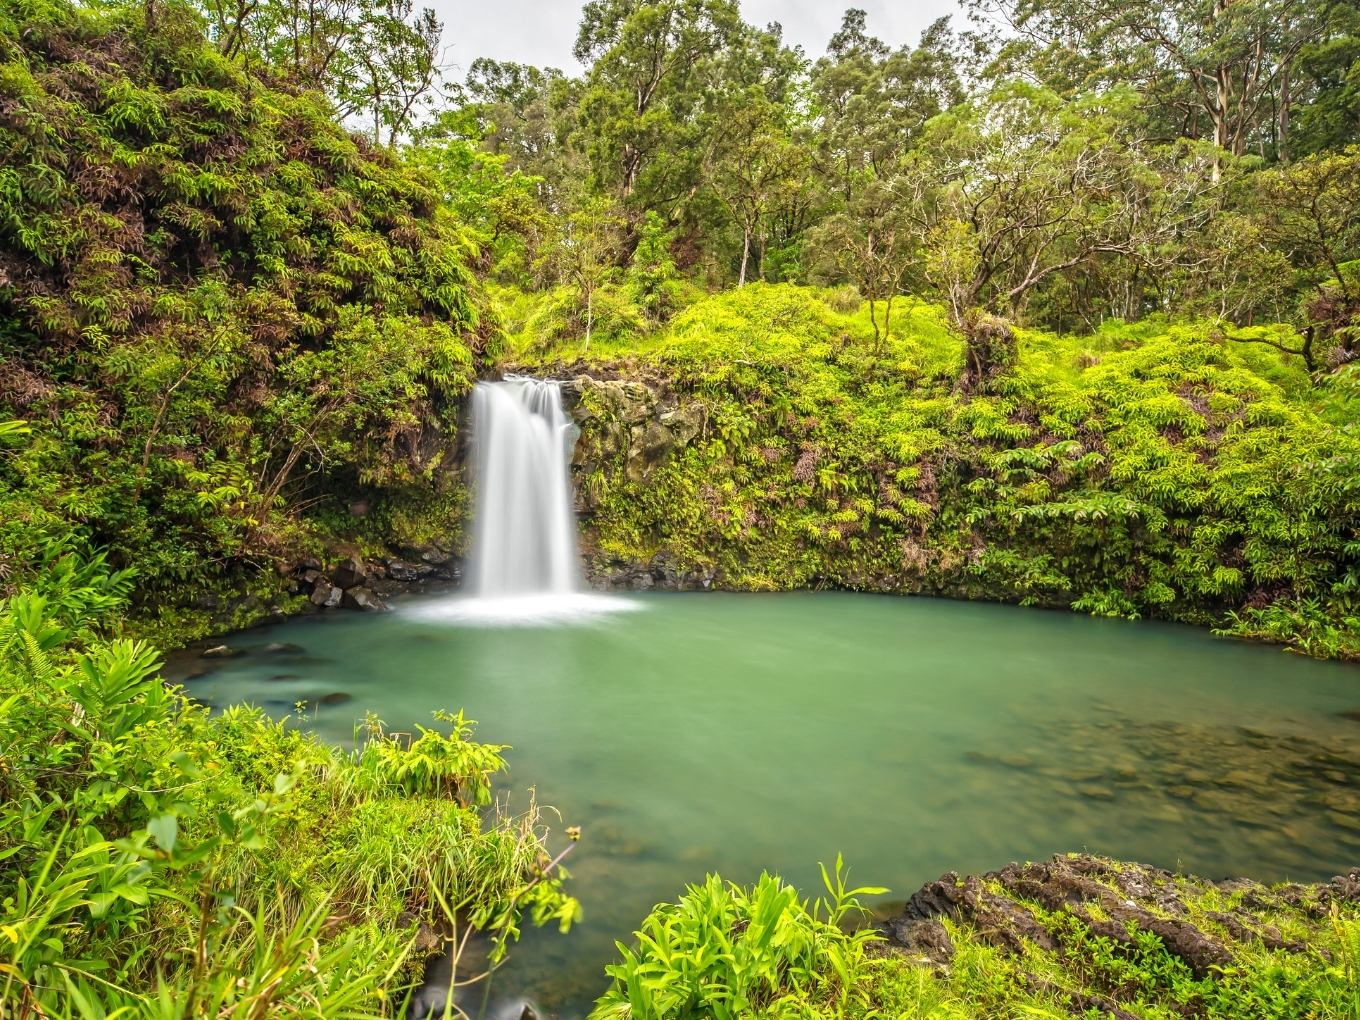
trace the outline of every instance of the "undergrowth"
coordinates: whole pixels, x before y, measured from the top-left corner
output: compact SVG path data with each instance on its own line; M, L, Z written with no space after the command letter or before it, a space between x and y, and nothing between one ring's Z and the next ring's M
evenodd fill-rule
M245 706L214 715L159 679L157 652L144 642L114 635L127 579L67 554L68 569L47 573L45 591L23 590L0 603L0 991L10 1017L317 1017L399 1015L430 947L415 953L418 921L454 936L472 926L493 938L493 961L503 955L523 918L568 928L580 909L560 884L565 872L548 869L544 830L532 803L518 816L490 803L490 776L504 766L500 747L475 743L464 716L437 713L439 723L410 745L396 743L371 716L354 752L347 753Z
M863 1020L885 1016L908 1020L994 1020L1000 1018L1132 1017L1161 1020L1190 1016L1227 1020L1348 1020L1360 1016L1360 918L1353 898L1325 905L1327 886L1316 900L1298 885L1230 892L1195 878L1168 876L1178 902L1154 913L1190 925L1232 948L1224 964L1199 976L1158 937L1129 922L1126 940L1093 933L1077 908L1051 910L1017 897L1012 908L1031 913L1053 944L1046 949L1025 938L1009 945L994 927L947 917L933 921L949 952L923 955L893 942L884 925L867 926L855 895L878 890L844 890L839 860L830 899L809 903L776 877L765 875L750 889L724 883L716 874L689 888L676 904L660 904L635 934L635 944L619 944L620 962L607 968L613 985L598 1001L591 1020L731 1020L760 1016ZM1099 907L1081 906L1087 916L1101 914Z

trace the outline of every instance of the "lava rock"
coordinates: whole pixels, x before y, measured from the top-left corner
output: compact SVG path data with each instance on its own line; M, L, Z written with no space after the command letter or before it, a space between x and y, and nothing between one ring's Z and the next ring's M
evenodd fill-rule
M433 572L433 567L424 563L417 565L398 559L390 558L385 561L389 579L408 583L417 581Z
M633 430L633 439L628 451L625 473L629 480L635 482L644 482L675 448L676 442L673 433L655 421L645 426L638 425Z
M341 562L332 573L332 582L344 591L361 585L367 580L368 574L362 562L357 557L351 556Z
M418 560L426 564L437 567L448 563L451 558L447 552L434 545L428 544L404 547L402 551L408 560Z
M368 612L384 612L389 608L373 591L366 587L358 586L343 591L343 605Z
M401 911L396 920L396 926L398 931L409 932L414 926L415 930L415 941L413 949L417 955L424 955L432 952L441 946L442 941L436 932L416 914L410 911Z
M889 945L903 949L916 956L924 957L926 962L934 964L947 964L955 956L955 947L944 925L937 920L919 920L903 917L898 917L875 926L886 938Z
M696 403L691 403L660 415L658 421L672 433L676 447L684 447L699 433L703 424L703 407Z
M243 651L239 649L232 648L224 644L208 648L201 653L201 657L206 658L229 658L241 655Z

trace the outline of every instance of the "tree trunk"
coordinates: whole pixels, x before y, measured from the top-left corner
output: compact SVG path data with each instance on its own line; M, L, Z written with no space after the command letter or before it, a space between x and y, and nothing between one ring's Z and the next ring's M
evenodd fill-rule
M1289 159L1288 140L1291 97L1291 89L1290 68L1287 63L1283 70L1280 91L1280 104L1278 116L1277 143L1277 157L1280 162L1287 163Z
M743 252L739 276L739 288L744 286L746 274L750 243L750 237L749 228L745 228L744 233Z
M587 290L588 303L587 310L587 330L585 339L584 350L588 352L593 323L593 287Z
M1219 65L1215 77L1217 86L1216 91L1215 106L1210 112L1213 121L1215 150L1212 172L1212 179L1215 184L1219 181L1221 173L1221 162L1220 151L1227 146L1227 111L1229 96L1228 68L1224 65Z

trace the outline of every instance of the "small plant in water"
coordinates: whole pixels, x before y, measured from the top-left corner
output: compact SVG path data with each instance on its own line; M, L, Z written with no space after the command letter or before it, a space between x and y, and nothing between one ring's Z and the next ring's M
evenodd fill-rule
M395 740L383 733L381 720L369 712L364 727L368 739L360 761L382 779L399 786L407 793L442 797L457 801L461 807L490 804L491 800L491 776L506 766L501 752L510 746L475 743L471 739L476 720L466 720L461 709L456 715L438 709L433 713L436 720L452 724L452 731L447 737L435 730L416 725L422 736L405 749Z

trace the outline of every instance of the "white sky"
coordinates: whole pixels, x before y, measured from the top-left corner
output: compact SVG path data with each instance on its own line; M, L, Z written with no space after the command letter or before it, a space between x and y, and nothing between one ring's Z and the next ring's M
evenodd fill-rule
M415 7L433 6L445 26L446 60L454 65L451 77L461 81L469 65L478 57L556 67L575 75L580 69L571 54L579 20L582 0L416 0ZM953 0L742 0L744 20L762 27L773 20L782 23L787 43L800 44L812 59L822 55L830 36L837 30L846 7L860 7L868 12L867 30L893 47L905 43L915 46L923 29L941 15L954 14L956 28L964 28L962 16Z

